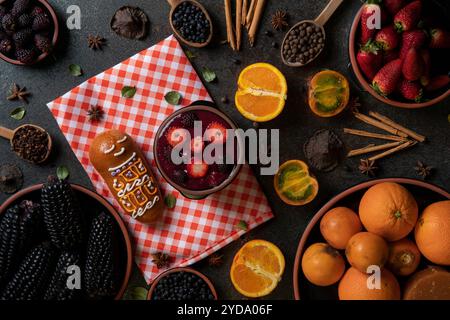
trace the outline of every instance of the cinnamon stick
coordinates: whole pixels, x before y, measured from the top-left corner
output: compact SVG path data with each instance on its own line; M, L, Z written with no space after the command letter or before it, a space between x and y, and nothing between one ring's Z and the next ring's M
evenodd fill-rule
M388 125L380 121L363 114L357 112L353 114L355 115L355 117L364 122L371 125L386 131L392 134L406 138L409 136L403 132Z
M426 139L426 137L415 132L395 122L387 117L380 114L376 112L369 112L369 115L378 120L400 131L404 133L410 137L420 142L424 142Z
M242 25L241 27L242 9L242 4L243 6L242 0L236 0L236 28L235 26L236 32L236 48L238 52L240 50L241 42L241 31Z
M251 1L247 14L245 22L245 27L246 25L247 30L249 30L251 25L252 21L256 6L257 2L257 0L251 0Z
M401 141L396 141L398 142L394 142L378 145L372 145L374 144L358 149L352 150L348 153L347 157L351 157L363 154L365 154L373 152L387 149L395 147L400 145L405 142Z
M234 50L236 50L235 38L232 24L231 7L230 0L224 0L225 9L226 23L227 35L227 39L230 44L231 48Z
M375 161L379 159L383 158L397 152L415 145L416 143L417 145L417 141L409 140L408 141L394 148L388 150L384 152L374 156L373 156L367 159L370 161Z
M395 141L405 141L405 138L395 135L388 135L376 133L369 132L367 131L359 130L348 128L344 128L344 132L349 134L366 137L379 139Z
M266 0L258 0L256 6L254 15L251 24L249 31L249 37L250 45L253 46L254 44L256 32L262 17L263 11L265 4Z
M241 18L241 22L242 26L245 26L246 16L247 16L248 4L248 0L243 0L242 13Z

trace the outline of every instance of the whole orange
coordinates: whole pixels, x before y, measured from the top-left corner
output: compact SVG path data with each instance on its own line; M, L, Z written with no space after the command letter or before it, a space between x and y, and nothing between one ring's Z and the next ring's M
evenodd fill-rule
M350 238L355 234L362 231L362 226L358 216L353 210L345 207L337 207L327 212L322 218L320 224L320 230L322 235L331 246L337 249L345 249Z
M450 200L433 203L425 208L415 228L415 237L416 243L420 251L427 259L436 264L450 266Z
M369 266L375 265L381 267L383 267L387 260L388 256L388 246L384 239L377 235L369 232L361 232L354 235L349 241L345 251L348 262L355 268L362 272L366 272Z
M337 282L342 276L345 270L345 262L340 253L329 245L325 243L315 243L309 247L304 253L302 259L302 269L306 278L312 283L319 286L328 286Z
M420 260L420 253L415 243L406 238L389 244L389 256L386 267L392 272L397 275L402 276L407 276L415 272L419 264Z
M399 240L405 237L413 230L418 218L418 207L416 202L411 193L405 188L399 184L390 182L385 182L374 185L366 191L361 200L359 208L359 213L362 224L368 231L379 235L389 241L394 241Z
M400 300L400 286L394 275L386 269L381 269L379 287L369 287L369 284L377 283L368 278L377 276L375 275L370 275L363 273L352 267L347 270L347 271L342 278L339 284L338 290L339 300Z

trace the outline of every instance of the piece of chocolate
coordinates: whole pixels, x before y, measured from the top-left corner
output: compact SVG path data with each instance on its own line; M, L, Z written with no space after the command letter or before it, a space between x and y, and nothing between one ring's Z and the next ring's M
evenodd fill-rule
M308 139L304 146L304 153L310 166L318 170L326 172L331 171L336 168L342 155L343 147L343 143L336 134L332 131L326 129L317 131L313 136Z
M16 192L22 187L23 183L23 175L20 169L16 166L12 164L5 164L0 166L0 192L11 194Z
M114 32L121 36L131 39L143 39L147 36L149 28L150 23L148 18L144 11L137 7L124 6L117 10L113 17L111 21L111 27Z

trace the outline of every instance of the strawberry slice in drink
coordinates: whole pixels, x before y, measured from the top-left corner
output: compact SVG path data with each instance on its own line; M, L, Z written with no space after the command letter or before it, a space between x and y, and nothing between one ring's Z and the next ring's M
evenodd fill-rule
M208 139L211 143L217 144L221 144L225 143L227 136L226 128L221 124L217 122L211 122L207 127L206 132L205 132Z
M191 159L191 163L187 164L186 167L188 176L192 178L201 178L205 177L208 172L209 166L205 163L202 161L197 161L196 163L195 158Z
M203 140L201 136L197 136L191 140L191 148L192 152L196 154L201 153L202 153L204 146L204 144Z
M173 147L174 147L180 143L184 142L185 140L188 136L189 135L189 131L185 129L177 127L172 127L167 131L166 136L167 139L169 144Z

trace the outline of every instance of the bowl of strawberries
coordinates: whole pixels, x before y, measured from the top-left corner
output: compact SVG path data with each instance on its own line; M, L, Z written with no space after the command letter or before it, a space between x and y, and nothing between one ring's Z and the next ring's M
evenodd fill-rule
M427 107L440 102L450 96L450 61L447 57L450 53L450 29L448 21L450 9L450 5L445 1L397 0L367 0L356 15L352 25L349 40L349 54L352 67L355 74L362 87L373 96L384 103L397 107L410 109Z

